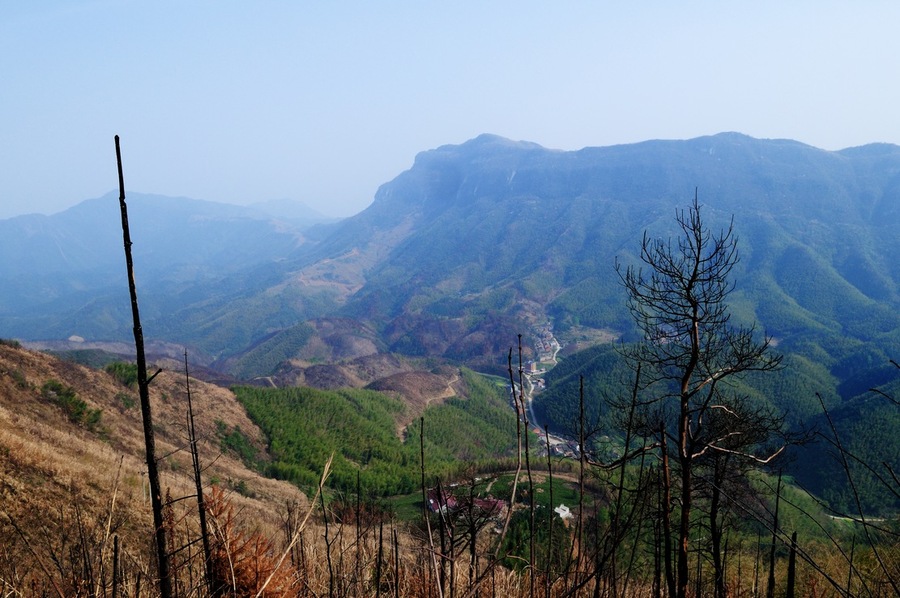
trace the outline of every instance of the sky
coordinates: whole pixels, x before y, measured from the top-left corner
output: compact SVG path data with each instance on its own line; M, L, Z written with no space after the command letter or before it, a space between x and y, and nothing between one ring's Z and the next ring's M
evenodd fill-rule
M734 130L759 138L791 138L829 151L881 141L900 144L900 34L900 3L885 1L640 1L545 2L513 1L396 2L180 0L0 1L0 219L33 212L51 214L117 189L114 135L121 137L126 190L240 204L291 198L329 216L350 216L369 206L379 186L412 166L416 153L489 133L566 150L660 139L684 139Z

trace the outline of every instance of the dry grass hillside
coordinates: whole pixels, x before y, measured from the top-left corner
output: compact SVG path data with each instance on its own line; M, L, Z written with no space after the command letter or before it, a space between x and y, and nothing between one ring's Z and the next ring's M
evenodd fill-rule
M62 561L76 561L87 567L89 549L110 550L111 536L118 536L124 557L145 560L152 540L152 516L146 490L143 435L138 394L108 374L5 343L0 344L0 558L0 575L4 595L39 569L62 576ZM264 438L230 391L192 379L190 383L205 484L219 486L248 532L258 530L271 536L283 519L286 504L303 505L306 498L292 485L264 478L247 468L236 456L223 449L222 436L232 435L264 459ZM194 495L186 430L187 398L184 372L163 371L152 381L151 396L162 487L173 499ZM194 500L180 501L178 513L187 513ZM61 397L75 398L63 405Z

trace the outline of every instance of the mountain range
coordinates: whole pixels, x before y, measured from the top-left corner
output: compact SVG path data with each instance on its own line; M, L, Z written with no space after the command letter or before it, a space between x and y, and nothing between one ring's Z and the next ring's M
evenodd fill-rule
M188 199L128 194L134 256L146 337L190 348L196 360L245 375L271 375L287 359L334 361L385 352L445 358L478 366L496 364L515 337L549 320L566 345L587 329L628 340L634 334L613 267L615 260L634 260L642 234L673 235L674 216L697 192L707 220L715 226L725 226L733 219L743 260L734 274L737 285L732 307L738 320L758 322L785 352L827 353L829 365L849 374L860 363L874 365L900 345L900 235L900 147L876 144L832 153L789 140L758 140L734 132L684 141L660 141L566 152L489 135L420 153L411 168L380 188L367 210L338 222L277 218L260 210ZM0 275L5 291L0 298L0 334L28 341L75 338L99 341L128 341L131 336L117 197L112 193L51 216L26 216L0 221Z
M336 222L289 203L278 202L246 208L206 201L129 193L127 199L143 327L152 354L179 358L186 346L196 371L210 379L249 380L282 386L405 388L409 372L451 363L503 374L508 352L522 333L525 360L537 357L536 340L549 329L563 347L564 366L554 373L536 408L543 422L558 430L572 422L577 375L591 380L590 399L598 410L615 366L607 350L610 340L637 340L614 265L636 261L643 233L664 238L677 235L675 217L697 194L705 220L714 229L734 224L741 260L733 272L732 316L735 323L756 323L785 357L786 368L777 374L749 382L746 392L765 398L786 413L791 426L804 426L822 418L819 396L844 430L853 431L864 454L882 451L888 463L900 464L900 443L862 432L894 420L865 393L875 387L896 391L896 370L889 363L900 351L900 146L876 144L830 152L789 140L762 140L731 132L694 139L559 151L489 135L419 153L412 167L381 187L367 210ZM117 194L109 194L51 216L30 215L0 221L0 337L15 338L33 346L60 350L96 348L129 355L132 334ZM810 481L824 492L828 475ZM822 461L819 452L803 462Z

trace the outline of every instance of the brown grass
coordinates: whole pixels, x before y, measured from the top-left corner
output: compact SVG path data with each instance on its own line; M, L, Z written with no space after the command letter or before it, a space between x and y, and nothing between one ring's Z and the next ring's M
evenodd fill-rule
M46 355L0 344L0 596L113 596L113 579L118 596L155 597L151 512L145 489L142 435L136 395L102 372L66 363ZM400 523L374 507L357 512L353 504L329 506L327 538L319 502L310 516L311 502L293 486L258 476L233 456L222 453L216 434L218 421L230 429L238 428L261 450L265 441L229 390L192 380L191 385L213 530L213 562L229 596L437 597L439 593L430 545L439 546L414 525ZM204 568L186 442L184 375L179 372L163 372L151 384L163 486L172 500L165 516L172 543L174 583L178 596L208 596L203 574ZM559 578L550 584L536 571L533 585L529 572L514 572L488 562L495 535L488 525L479 544L478 589L470 583L468 555L460 549L456 554L454 579L446 579L442 595L516 598L565 595L566 583ZM75 424L39 389L50 379L71 387L90 407L103 409L102 421L93 431ZM436 376L426 379L395 378L394 391L415 388L422 405L447 395L453 377ZM836 594L807 566L798 570L801 594L829 597ZM731 592L749 595L753 552L744 555L742 578L731 568ZM647 584L632 580L622 598L652 595ZM839 558L826 566L844 580ZM593 581L571 596L593 595ZM861 566L870 558L859 548L856 565ZM784 576L784 563L779 563L779 584ZM611 588L601 585L597 590L604 596ZM900 553L894 545L892 564Z
M42 560L66 589L64 595L83 592L60 568L88 568L90 550L75 547L83 543L96 548L110 533L120 536L124 555L132 555L138 571L148 567L152 531L150 505L147 498L143 441L137 395L103 372L64 362L41 353L0 345L0 547L0 583L9 588L15 582L44 578L38 586L47 587L52 576L40 572ZM217 420L231 429L237 427L264 453L264 436L248 417L230 391L192 379L191 385L205 481L218 480L223 488L239 487L247 496L228 491L228 501L250 528L276 529L285 504L305 504L305 498L294 486L259 476L233 456L222 453L216 433ZM151 394L162 485L175 498L194 494L186 436L186 397L183 372L163 372L153 381ZM42 396L40 388L49 380L57 380L74 389L78 397L92 408L102 408L102 420L93 432L72 423L52 400ZM98 562L107 557L105 545L101 554L94 555ZM195 501L182 501L184 505L195 505Z

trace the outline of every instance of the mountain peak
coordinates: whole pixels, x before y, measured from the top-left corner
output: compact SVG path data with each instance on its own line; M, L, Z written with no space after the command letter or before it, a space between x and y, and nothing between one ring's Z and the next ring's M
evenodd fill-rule
M534 142L512 140L495 134L483 133L474 138L459 144L449 144L419 153L416 158L417 163L422 159L427 160L435 156L458 156L507 154L511 152L534 151L547 151L544 147Z
M526 149L545 149L540 145L533 142L519 140L519 141L509 139L498 135L487 133L483 133L472 139L463 143L458 147L480 147L503 148Z

